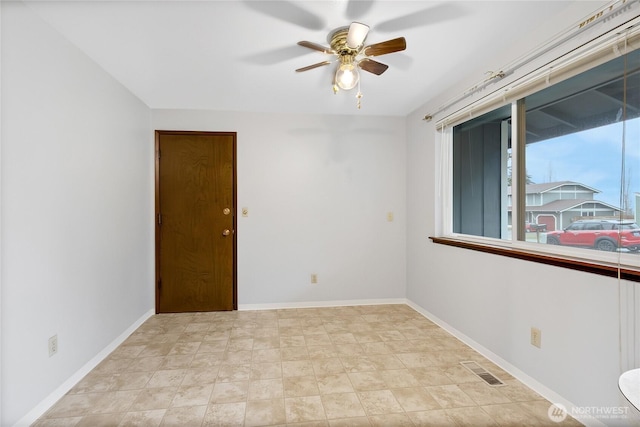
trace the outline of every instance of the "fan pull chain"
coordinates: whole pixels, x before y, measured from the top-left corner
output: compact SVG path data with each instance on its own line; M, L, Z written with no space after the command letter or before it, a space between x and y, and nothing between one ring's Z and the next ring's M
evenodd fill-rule
M360 81L358 81L358 91L356 95L357 101L357 108L360 109L361 109L361 99L363 95L360 90Z

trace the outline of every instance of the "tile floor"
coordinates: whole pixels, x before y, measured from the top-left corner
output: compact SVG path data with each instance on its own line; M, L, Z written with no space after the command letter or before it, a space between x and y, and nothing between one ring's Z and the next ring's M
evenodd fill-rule
M547 415L550 403L405 304L364 306L156 315L147 321L33 425L38 426L261 426L499 426L582 425L569 417L562 423L552 422ZM467 360L476 361L507 384L497 387L489 386L458 363Z

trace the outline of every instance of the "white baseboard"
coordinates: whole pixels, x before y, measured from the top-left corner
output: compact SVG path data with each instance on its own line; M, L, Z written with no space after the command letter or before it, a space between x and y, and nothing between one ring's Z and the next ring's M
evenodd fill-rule
M155 310L150 310L143 315L106 347L89 361L62 384L44 399L15 424L14 427L27 427L34 423L40 417L80 381L85 376L101 362L134 332L139 327L148 319L155 314Z
M480 344L437 317L425 309L411 301L407 300L407 304L426 318L445 330L511 375L519 381L536 392L550 402L564 405L570 411L577 406L542 384ZM592 417L587 417L579 419L579 421L589 427L606 427L606 424Z
M332 307L366 305L406 304L428 319L460 340L524 384L551 402L561 404L568 408L572 408L576 406L497 355L442 320L417 304L405 298L390 299L324 301L258 304L239 304L238 311L299 308ZM42 401L13 426L16 427L28 427L40 417L86 375L93 369L124 341L132 333L156 312L153 309L142 316L123 333ZM601 427L606 425L594 418L580 418L581 422L588 426Z
M322 301L300 302L279 303L257 304L238 304L238 311L264 310L298 308L336 307L346 306L369 305L403 304L407 304L406 298L397 298L395 299L381 299L359 300Z

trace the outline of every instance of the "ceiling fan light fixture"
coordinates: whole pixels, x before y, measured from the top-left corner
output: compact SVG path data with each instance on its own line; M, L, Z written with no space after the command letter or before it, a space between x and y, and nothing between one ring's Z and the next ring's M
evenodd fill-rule
M336 74L336 82L341 89L345 90L349 90L354 88L358 84L359 78L359 73L356 66L352 63L342 63L338 68Z
M297 45L336 56L339 63L333 74L332 90L336 95L340 89L347 91L357 87L357 107L361 109L361 98L359 69L375 75L380 75L388 69L388 65L375 61L369 57L401 51L406 49L406 40L402 37L365 46L365 41L370 29L367 25L357 22L353 22L348 26L343 26L335 29L328 34L327 39L331 49L308 41L300 41ZM324 61L310 66L297 69L296 72L307 71L325 65L329 65L332 61Z

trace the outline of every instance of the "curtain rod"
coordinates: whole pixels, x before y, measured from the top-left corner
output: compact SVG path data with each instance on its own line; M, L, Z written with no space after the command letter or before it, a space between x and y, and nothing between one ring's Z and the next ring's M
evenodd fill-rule
M598 10L579 22L566 29L548 41L540 47L507 65L501 68L500 71L485 73L489 75L484 79L462 93L448 101L434 112L430 114L425 115L422 120L427 121L431 121L433 117L445 111L454 105L501 79L512 74L520 68L528 64L580 34L597 23L604 23L620 15L629 11L634 3L639 3L640 0L613 0L603 8Z

